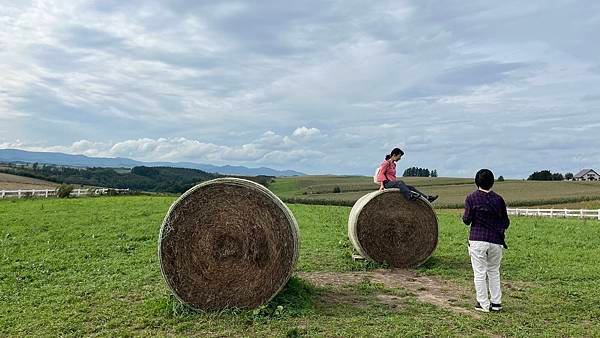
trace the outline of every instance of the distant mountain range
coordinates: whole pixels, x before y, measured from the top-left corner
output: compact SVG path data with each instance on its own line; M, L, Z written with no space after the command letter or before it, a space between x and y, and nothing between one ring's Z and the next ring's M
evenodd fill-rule
M143 162L121 157L113 158L90 157L83 155L74 155L56 152L33 152L16 149L0 149L0 162L10 162L39 163L79 167L131 168L138 166L143 166L156 167L160 166L197 169L210 173L219 173L225 175L232 175L255 176L259 175L276 176L302 176L306 174L291 170L277 170L265 167L254 168L250 168L243 166L218 166L206 164L201 164L189 162Z

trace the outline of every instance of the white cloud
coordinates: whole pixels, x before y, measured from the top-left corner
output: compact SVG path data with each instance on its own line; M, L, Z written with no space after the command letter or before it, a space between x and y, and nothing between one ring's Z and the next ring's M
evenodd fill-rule
M145 138L126 140L114 143L94 142L87 140L80 140L66 146L47 146L31 144L21 141L0 143L0 148L13 148L31 151L54 152L62 152L70 154L80 154L97 157L124 157L143 161L156 162L160 161L179 162L186 161L199 163L224 164L267 165L277 167L283 164L301 162L312 161L311 164L316 163L325 156L322 152L305 148L295 142L288 136L281 136L271 131L267 131L252 143L233 145L216 144L182 137L174 138Z
M297 162L318 161L322 159L327 155L319 151L310 150L306 149L297 149L299 150L283 151L275 151L267 153L261 161L263 163L270 163L280 165L286 165L291 166L292 164Z
M293 134L292 135L299 138L304 139L309 139L316 136L320 135L320 130L316 128L308 128L303 126L294 130Z
M599 28L600 3L586 2L582 4L508 1L486 4L457 2L434 6L422 1L384 1L370 4L347 2L234 2L88 1L50 2L38 0L29 2L2 2L0 25L0 145L76 153L97 156L124 156L147 160L189 160L233 164L290 165L291 169L335 173L370 173L372 165L394 146L406 147L406 165L437 167L441 175L457 175L477 169L481 162L492 163L500 170L523 176L545 164L559 168L600 167L600 157L595 147L583 152L578 144L594 142L594 125L599 124L600 45L594 44ZM559 149L555 157L543 153L547 148ZM467 155L472 161L460 161Z

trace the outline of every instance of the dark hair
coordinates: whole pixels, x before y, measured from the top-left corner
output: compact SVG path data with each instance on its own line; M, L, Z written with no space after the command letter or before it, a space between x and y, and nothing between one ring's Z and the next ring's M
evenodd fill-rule
M494 183L494 175L491 170L487 169L482 169L477 172L477 173L475 177L475 184L479 187L485 190L487 190L491 189Z
M391 154L390 156L389 154L385 156L385 160L389 160L391 158Z
M402 155L400 156L404 155L404 152L399 148L394 148L391 152L389 156Z

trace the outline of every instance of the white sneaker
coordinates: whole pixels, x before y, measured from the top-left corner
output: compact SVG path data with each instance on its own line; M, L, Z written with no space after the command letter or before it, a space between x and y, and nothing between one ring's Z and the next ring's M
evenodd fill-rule
M483 312L490 312L490 308L488 307L485 308L483 307L478 303L475 306L475 310Z

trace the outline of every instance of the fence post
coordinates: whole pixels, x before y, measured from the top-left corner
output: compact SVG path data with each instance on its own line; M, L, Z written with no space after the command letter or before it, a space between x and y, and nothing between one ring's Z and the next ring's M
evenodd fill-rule
M1 193L1 197L3 200L5 196L5 192L3 189ZM600 208L599 211L600 213Z
M550 218L553 218L554 214L553 212L553 208L551 208L550 213Z
M598 220L600 220L600 209L598 209Z
M18 193L18 197L20 200L21 196L21 191L19 188Z
M48 195L49 190L47 188L45 192L45 196L47 199Z
M583 218L584 216L583 209L580 209L580 218Z

